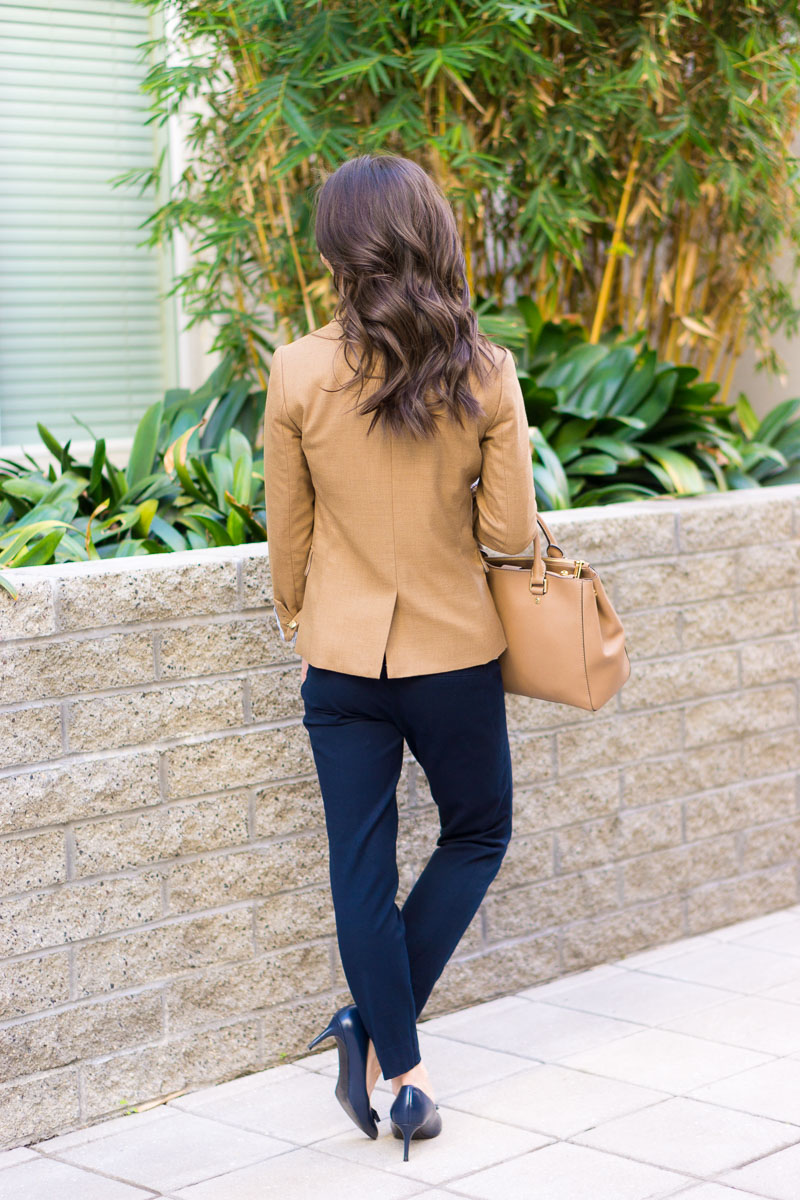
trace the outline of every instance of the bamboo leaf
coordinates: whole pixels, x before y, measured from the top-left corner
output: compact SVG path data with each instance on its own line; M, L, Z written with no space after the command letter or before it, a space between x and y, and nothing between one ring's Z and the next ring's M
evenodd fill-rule
M707 325L685 314L675 314L676 318L689 330L704 337L710 338L719 341L719 335Z

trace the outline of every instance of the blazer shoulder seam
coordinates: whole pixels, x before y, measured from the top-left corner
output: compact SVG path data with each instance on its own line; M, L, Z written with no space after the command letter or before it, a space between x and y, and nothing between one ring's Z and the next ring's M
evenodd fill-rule
M290 412L286 395L285 380L285 357L281 352L285 347L279 346L276 350L273 356L273 366L276 359L280 354L280 378L281 400L281 409L285 414L288 421L298 433L302 432L301 428Z
M505 375L511 355L510 349L504 347L505 354L500 367L500 383L498 401L491 424L493 424L498 420L501 411L504 394Z

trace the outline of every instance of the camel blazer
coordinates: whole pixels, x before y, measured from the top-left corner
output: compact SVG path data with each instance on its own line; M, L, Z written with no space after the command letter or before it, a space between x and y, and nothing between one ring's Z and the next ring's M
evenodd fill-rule
M498 656L508 645L488 586L478 544L508 554L522 554L533 542L537 515L527 419L512 354L493 345L497 369L488 385L472 384L484 411L479 420L465 417L462 428L446 413L438 414L439 430L430 440L386 431L381 422L367 435L370 418L351 411L359 395L356 384L336 393L323 391L353 377L344 359L341 323L334 321L274 351L263 418L267 532L276 618L285 641L294 637L294 651L316 667L379 678L385 653L388 677L444 671L478 665ZM368 379L362 396L379 385Z

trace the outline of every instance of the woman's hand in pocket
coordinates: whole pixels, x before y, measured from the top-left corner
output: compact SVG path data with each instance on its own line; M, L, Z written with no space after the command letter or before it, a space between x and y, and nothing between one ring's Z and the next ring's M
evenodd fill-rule
M301 685L305 680L309 664L305 659L301 659L302 666L301 669Z

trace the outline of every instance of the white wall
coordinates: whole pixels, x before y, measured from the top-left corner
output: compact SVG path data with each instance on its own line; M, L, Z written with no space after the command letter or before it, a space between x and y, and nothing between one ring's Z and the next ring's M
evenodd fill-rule
M800 397L800 334L789 338L783 334L777 334L772 337L772 344L787 366L781 377L756 369L756 357L754 349L749 345L737 363L729 396L730 402L734 402L741 390L746 394L757 414L764 416L781 401L790 398ZM794 275L790 254L787 250L777 259L774 269L776 274L789 283ZM800 285L795 275L794 282L795 301L800 303Z

